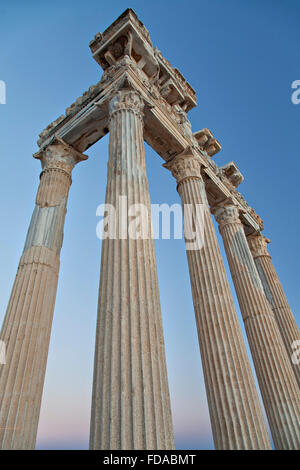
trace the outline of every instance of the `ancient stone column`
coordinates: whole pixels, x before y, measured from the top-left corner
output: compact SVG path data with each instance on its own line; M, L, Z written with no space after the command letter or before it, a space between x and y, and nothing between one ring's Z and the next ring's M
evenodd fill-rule
M0 449L33 449L35 445L41 402L54 306L56 294L59 268L59 258L63 237L63 231L68 193L71 182L71 172L76 163L87 158L56 137L47 148L34 155L41 160L42 170L35 206L28 232L23 253L21 257L3 325L0 338L6 344L6 365L0 365Z
M185 229L187 254L195 313L210 415L214 440L216 449L270 449L270 443L241 330L229 286L209 208L204 184L201 174L201 162L195 153L190 148L164 165L170 170L178 183L177 187L183 206L185 227L193 225L204 232L198 239L200 243L188 241L187 232Z
M270 240L260 233L257 233L246 237L259 275L264 289L265 294L272 308L281 336L292 365L299 387L300 385L300 365L292 361L294 350L292 346L295 341L299 341L300 346L300 334L299 330L278 276L273 264L272 259L268 251L267 246Z
M239 217L238 209L232 205L217 208L214 210L223 240L244 323L265 408L276 449L298 449L300 445L299 438L299 408L300 400L299 389L293 373L289 358L284 347L276 321L270 305L266 297L246 239L244 229Z
M174 444L159 294L154 244L151 234L151 212L145 163L145 155L143 139L143 101L137 92L126 89L117 92L110 104L110 130L108 176L106 195L106 204L110 205L107 210L112 215L115 209L116 217L114 223L111 218L106 224L107 232L102 242L101 264L92 407L91 418L90 449L173 449ZM138 211L141 217L136 217Z

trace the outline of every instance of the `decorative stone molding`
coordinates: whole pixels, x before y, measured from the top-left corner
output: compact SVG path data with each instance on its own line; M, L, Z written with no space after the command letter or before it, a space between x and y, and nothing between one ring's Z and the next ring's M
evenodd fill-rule
M33 156L41 161L42 171L36 201L1 334L7 348L7 366L0 369L0 447L4 449L32 449L35 443L55 298L68 195L73 167L88 157L82 153L110 131L110 139L106 201L122 212L118 202L125 190L129 204L140 203L151 213L144 154L143 137L166 162L164 166L175 176L184 211L186 204L204 211L194 221L203 231L203 243L187 251L199 339L215 444L217 449L269 449L270 445L256 390L210 213L209 204L219 223L226 251L275 444L278 449L299 448L298 427L298 391L289 362L293 341L299 338L299 332L267 250L268 239L260 235L264 223L236 189L244 178L233 161L220 168L211 158L222 148L207 127L193 134L187 112L197 105L196 93L180 72L152 45L148 31L129 8L102 34L98 32L89 45L94 58L104 71L101 80L85 92L40 134L38 144L42 149ZM140 239L122 238L103 240L90 443L92 449L171 449L174 445L154 245L151 235ZM281 346L275 317L287 352ZM299 366L293 370L300 384ZM143 233L149 235L148 226Z
M269 239L260 233L256 233L251 235L247 236L247 241L254 259L259 256L266 256L271 257L268 251L267 246L270 242L270 239Z
M197 101L196 92L186 80L177 68L173 68L169 61L163 57L161 52L156 47L154 50L154 54L160 66L158 79L156 83L163 97L171 104L179 104L183 110L187 112L197 105Z
M41 160L42 170L40 177L41 180L37 194L36 203L40 208L45 207L58 206L61 202L63 198L67 197L72 180L71 174L74 167L78 162L86 160L87 156L77 151L57 136L55 136L49 145L38 152L34 154L34 158Z
M122 26L126 25L129 20L134 24L136 28L152 48L152 42L151 44L150 36L148 31L141 21L139 20L137 16L133 10L129 8L122 13L104 32L103 34L99 32L97 33L92 41L90 41L90 47L92 52L94 53L98 50L101 45L105 44L110 38L115 36Z
M92 98L98 94L103 88L103 82L105 78L105 74L103 74L102 79L95 85L90 86L88 90L83 93L83 95L76 99L76 101L66 109L65 114L66 117L70 115L72 115L79 111L84 105L87 102Z
M121 90L117 92L117 93L110 102L109 109L110 115L110 119L113 114L122 110L126 110L135 113L138 117L142 119L143 115L144 103L139 93L133 90Z
M155 57L149 33L144 26L138 19L135 13L131 9L127 9L113 24L102 33L97 33L94 38L90 43L90 47L93 57L100 66L105 70L113 65L125 55L129 55L139 64L140 68L144 70L149 78L158 74L159 66Z
M233 190L237 187L243 182L244 178L242 174L234 162L230 162L225 165L224 165L219 168L219 172L221 176L225 176L229 181L231 184L233 188Z
M241 223L239 215L239 211L237 207L233 205L228 205L226 206L222 206L214 208L212 208L212 213L214 214L217 221L221 230L225 225L232 224Z
M221 146L217 139L214 138L210 130L206 128L202 129L202 130L198 131L193 134L194 138L197 140L199 147L200 145L201 150L203 150L211 157L213 156L221 150Z
M102 34L98 32L90 43L90 47L94 58L104 70L109 70L109 68L114 66L127 55L135 62L140 71L144 72L146 78L150 79L152 84L155 84L161 96L171 105L179 104L185 112L189 110L197 105L196 93L179 71L178 69L172 67L170 63L163 57L160 51L152 46L149 33L145 27L138 19L134 12L129 8Z
M33 155L37 159L41 161L43 171L50 169L61 169L71 176L72 169L78 162L83 161L88 159L88 156L83 154L72 147L59 137L55 135L49 145Z
M190 140L193 141L192 125L187 116L186 112L178 105L171 107L173 114L171 114L172 118L179 124L182 130L184 135ZM174 110L175 112L175 117L174 114Z
M249 206L242 194L238 191L236 190L231 192L233 194L235 198L245 210L245 212L249 213L258 225L261 231L262 230L264 229L264 223L260 216L259 216L253 208Z
M246 228L248 234L258 230L263 230L263 221L247 203L241 194L235 189L242 177L238 171L229 174L234 168L225 168L225 174L211 158L217 150L221 148L208 129L192 133L191 125L186 113L192 107L196 105L196 95L193 89L178 70L173 68L157 49L153 48L148 34L133 12L128 10L107 29L107 34L99 34L95 36L94 51L101 46L105 48L106 43L112 44L127 31L128 40L124 46L124 55L116 56L110 65L106 68L100 81L91 87L68 108L65 114L49 125L42 133L38 142L40 146L48 144L51 136L57 134L79 150L83 151L108 133L108 104L113 94L114 87L118 88L118 84L125 75L130 75L133 85L143 97L144 101L153 101L153 111L149 112L145 110L145 130L144 134L146 142L166 161L182 151L188 145L192 146L199 156L214 187L214 193L219 192L218 201L228 196L228 191L232 194L235 204L240 205L246 211L242 221ZM141 47L152 48L153 54L158 64L156 72L150 77L146 72L145 65L148 59L143 53L139 59L134 52L134 41L140 42ZM131 32L128 26L131 21L136 33Z
M177 189L183 180L190 179L202 179L201 172L202 163L197 155L190 146L185 151L175 157L162 166L170 170L177 182Z

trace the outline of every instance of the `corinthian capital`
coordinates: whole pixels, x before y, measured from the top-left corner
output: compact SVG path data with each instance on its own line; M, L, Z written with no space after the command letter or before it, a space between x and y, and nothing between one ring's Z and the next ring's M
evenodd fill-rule
M260 233L256 233L248 236L247 239L249 247L254 258L261 256L266 256L270 257L270 255L267 248L268 243L270 243L270 239L269 239Z
M88 156L81 153L76 150L71 146L64 141L58 136L54 136L51 142L44 148L43 148L38 152L34 154L34 158L39 159L41 163L43 171L53 169L59 169L67 173L71 176L72 170L78 162L86 160Z
M121 110L128 110L133 112L142 118L143 115L144 103L139 93L133 90L119 90L110 102L109 110L110 114L110 117L115 113Z
M189 147L182 152L182 153L177 155L169 161L162 165L170 170L173 176L175 177L178 184L183 180L188 178L193 179L202 179L201 172L202 163L198 156L192 148Z
M219 225L220 229L225 225L230 224L241 224L241 222L239 216L239 211L237 207L232 204L233 205L227 205L216 207L212 210Z

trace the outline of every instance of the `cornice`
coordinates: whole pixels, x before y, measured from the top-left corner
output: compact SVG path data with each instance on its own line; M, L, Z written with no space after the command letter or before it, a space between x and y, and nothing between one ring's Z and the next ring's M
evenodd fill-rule
M161 94L161 83L157 82L157 77L149 77L134 59L126 55L105 70L101 79L97 84L93 86L66 109L66 113L48 126L40 135L39 144L42 149L49 144L54 135L58 136L78 151L83 152L109 132L109 103L119 88L122 81L129 80L132 88L140 94L145 104L144 115L144 137L147 143L167 162L190 146L197 153L201 162L207 186L215 196L211 199L211 204L229 197L233 203L243 209L241 217L248 233L263 230L263 221L247 203L241 193L236 190L237 183L242 180L242 176L233 162L220 167L213 161L208 151L209 141L214 145L222 147L207 128L193 134L191 124L184 109L178 103L170 104ZM162 60L159 51L155 50L156 59L162 61L167 68L171 66L166 59ZM128 14L132 17L132 13Z

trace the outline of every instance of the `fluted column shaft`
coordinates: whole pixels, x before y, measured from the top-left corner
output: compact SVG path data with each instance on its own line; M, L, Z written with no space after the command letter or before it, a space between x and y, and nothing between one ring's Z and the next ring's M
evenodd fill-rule
M292 345L297 341L300 341L300 333L287 299L267 248L267 244L271 241L261 234L254 234L247 237L248 243L267 298L271 305L279 330L294 371L299 386L300 388L300 365L293 361L293 354L295 350Z
M47 148L34 156L42 162L42 171L35 206L23 251L2 328L0 339L6 344L6 364L0 366L0 449L33 449L35 445L46 366L59 269L59 256L62 243L67 200L71 179L72 169L77 162L86 158L56 137Z
M185 223L203 230L202 244L199 236L200 245L195 245L186 239L187 254L195 313L208 402L214 440L216 449L270 449L270 443L258 395L229 286L210 212L204 185L201 175L201 164L199 159L190 148L163 166L170 169L178 184L177 188L182 201ZM186 216L188 210L194 212L193 223Z
M151 234L151 212L145 163L145 155L143 139L143 101L135 91L121 90L110 103L110 137L106 204L116 209L115 230L115 240L106 235L102 242L101 265L96 343L91 421L90 448L95 449L173 449L174 444L162 325L154 244ZM139 221L136 225L134 214L138 206L140 214Z
M232 205L215 209L215 215L219 225L239 303L253 359L260 388L275 446L278 449L299 449L299 390L286 352L279 331L274 315L266 297L248 245L242 223L239 218L238 209Z

